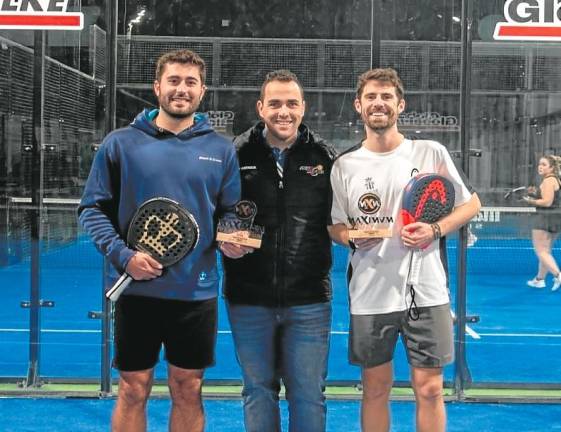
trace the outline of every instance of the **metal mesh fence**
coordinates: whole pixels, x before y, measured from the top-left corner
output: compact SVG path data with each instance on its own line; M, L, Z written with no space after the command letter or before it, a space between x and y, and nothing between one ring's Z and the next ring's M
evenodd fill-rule
M207 68L207 82L214 83L212 79L214 71L213 56L214 52L213 45L213 40L208 39L196 38L148 37L144 36L142 37L121 37L118 41L118 54L119 62L118 75L117 79L119 83L138 84L151 84L154 79L154 67L158 58L164 53L171 50L180 49L190 49L195 51L205 60Z
M546 47L538 47L532 60L532 83L533 89L548 91L561 91L561 81L559 78L559 72L561 69L561 49L550 45Z
M336 43L332 42L325 45L325 51L324 84L326 88L341 88L352 89L355 87L357 74L368 69L370 62L370 41L356 41L352 43L344 42Z
M336 89L355 89L357 75L369 68L370 59L370 41L364 40L220 38L199 37L177 38L150 36L122 36L119 40L119 55L120 63L118 81L121 86L134 85L150 85L153 80L154 65L160 54L173 49L189 48L198 52L207 62L207 80L209 85L217 87L255 88L260 86L266 72L283 67L296 73L306 88L319 89L327 93ZM472 77L473 90L487 90L497 92L512 92L528 90L557 90L561 84L556 79L561 61L561 49L519 43L473 42ZM409 91L440 92L459 91L461 46L458 42L418 41L381 41L381 65L396 68Z
M80 150L84 137L91 140L96 128L96 82L92 77L69 67L47 56L44 73L44 105L43 118L45 179L44 184L47 195L51 189L56 194L79 194L78 188L67 189L68 186L77 186L80 161ZM5 97L0 98L0 112L11 130L22 130L17 134L5 134L4 148L10 148L10 169L12 177L9 182L17 183L16 189L23 195L30 185L32 115L33 75L33 50L15 43L4 38L0 38L3 48L0 52L1 66L0 91Z
M317 76L318 48L317 44L304 41L300 41L292 43L278 40L260 41L249 43L245 41L237 41L231 42L225 41L221 43L221 54L220 85L251 87L260 87L266 73L276 69L289 69L299 77L304 87L318 87L318 81Z
M95 78L103 81L105 80L106 50L106 32L102 29L95 25L90 27L90 60L92 75Z
M155 62L161 54L172 49L187 48L197 51L207 62L207 82L211 88L203 109L212 111L216 116L235 115L236 134L254 121L253 103L266 71L278 68L289 68L298 75L307 90L308 114L307 122L341 149L355 143L362 133L352 106L357 75L369 67L371 42L362 40L215 38L187 38L140 36L121 36L118 42L118 80L120 89L128 98L127 108L120 114L123 124L127 123L148 96L139 92L151 92ZM558 71L561 64L561 49L534 45L476 42L473 46L473 137L489 154L471 168L479 174L475 185L490 192L499 186L510 187L515 179L521 180L510 167L500 168L500 161L506 158L520 171L533 159L529 148L554 126L554 119L538 120L527 108L539 105L533 91L555 91L559 89ZM96 131L97 80L104 78L106 32L94 26L90 31L91 77L47 57L44 83L45 87L44 156L46 196L78 196L92 157L91 149ZM407 117L399 124L408 134L418 129L443 142L453 151L458 149L458 108L460 44L455 42L399 41L381 41L381 63L399 70L408 92ZM8 142L3 146L10 148L13 182L21 186L19 196L25 196L30 179L31 166L32 50L2 38L0 56L0 113ZM435 116L438 125L427 125L427 113ZM457 123L449 125L441 122L454 117ZM232 131L232 124L227 124L224 131ZM134 112L127 110L134 100Z

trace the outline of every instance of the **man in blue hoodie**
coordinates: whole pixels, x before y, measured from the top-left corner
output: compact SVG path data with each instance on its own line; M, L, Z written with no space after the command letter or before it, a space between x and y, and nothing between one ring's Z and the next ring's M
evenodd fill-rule
M188 49L163 54L157 62L154 91L159 103L159 109L143 111L128 127L114 131L107 136L95 157L79 208L80 221L100 251L112 264L110 283L125 271L134 279L115 305L115 353L114 364L120 373L118 398L112 420L112 431L146 431L146 406L153 380L153 373L163 343L168 364L168 382L172 400L170 431L204 431L204 417L201 400L201 388L204 369L214 363L218 277L214 237L214 221L219 217L228 217L240 196L239 168L233 144L213 131L206 116L196 111L205 93L205 63L200 56ZM164 270L160 264L144 253L130 249L124 241L133 214L144 201L156 197L166 197L178 202L192 214L199 225L200 233L198 244L190 254L176 264ZM232 248L230 255L234 258L242 255L243 251Z

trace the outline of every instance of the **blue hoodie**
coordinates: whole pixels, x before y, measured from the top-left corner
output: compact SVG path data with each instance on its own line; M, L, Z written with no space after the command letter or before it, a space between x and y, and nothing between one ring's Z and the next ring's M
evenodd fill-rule
M95 156L80 204L79 213L80 222L91 237L99 251L107 257L112 265L109 276L111 285L124 270L134 251L128 248L125 242L128 226L134 213L143 202L153 197L166 197L177 201L193 215L199 225L200 237L196 248L179 262L163 270L162 276L149 281L133 281L125 291L124 295L138 295L169 299L195 301L216 297L219 280L217 269L214 236L215 221L219 217L232 217L234 204L240 199L240 184L238 163L233 144L213 131L206 115L196 113L194 125L176 135L155 126L152 121L157 116L158 110L143 110L128 127L114 131L107 136Z

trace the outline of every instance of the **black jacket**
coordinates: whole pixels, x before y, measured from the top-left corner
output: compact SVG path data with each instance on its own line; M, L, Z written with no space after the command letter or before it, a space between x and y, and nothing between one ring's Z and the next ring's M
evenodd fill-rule
M287 150L282 181L278 174L274 157L263 136L264 123L259 123L235 139L239 161L242 186L242 199L254 201L258 207L254 223L265 228L261 248L239 259L224 258L225 276L225 296L231 303L278 307L295 306L329 301L331 297L331 286L329 274L331 265L331 242L326 228L330 223L331 200L330 173L335 154L334 149L313 133L304 124L300 126L298 140Z

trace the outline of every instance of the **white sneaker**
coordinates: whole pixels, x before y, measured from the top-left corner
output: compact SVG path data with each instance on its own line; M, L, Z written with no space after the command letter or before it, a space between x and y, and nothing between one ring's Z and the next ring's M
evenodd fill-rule
M528 280L527 283L528 286L534 288L545 288L546 284L544 279L540 279L534 278L532 280ZM561 279L558 283L559 285L554 289L552 287L552 290L554 290L558 289L561 284Z
M560 274L552 280L554 280L554 281L553 285L551 289L551 291L557 291L561 286L561 274Z

